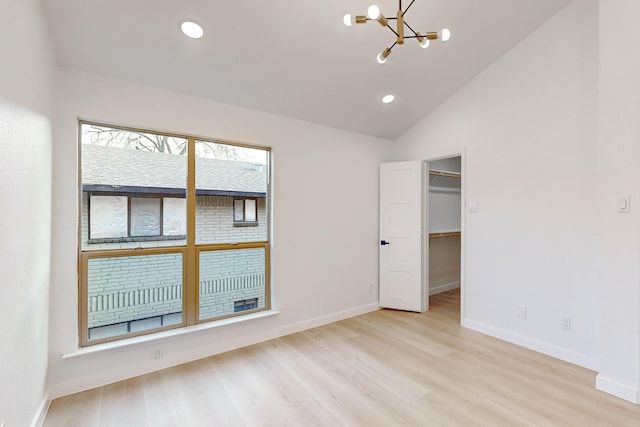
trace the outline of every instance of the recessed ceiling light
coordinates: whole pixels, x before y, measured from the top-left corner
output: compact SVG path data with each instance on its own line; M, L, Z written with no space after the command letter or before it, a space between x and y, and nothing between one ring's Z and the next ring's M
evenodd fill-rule
M181 29L185 35L191 38L198 39L202 37L204 33L202 27L195 23L190 21L186 21L181 24Z
M386 104L388 104L394 101L395 97L393 96L395 95L389 94L382 98L382 102Z

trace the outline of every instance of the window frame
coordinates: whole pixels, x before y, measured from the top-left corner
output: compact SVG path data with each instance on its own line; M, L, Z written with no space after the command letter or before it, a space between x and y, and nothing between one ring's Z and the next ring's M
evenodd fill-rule
M116 125L78 119L78 195L79 193L77 224L78 242L82 242L83 213L82 194L86 192L90 204L90 195L127 195L127 233L130 234L130 216L131 197L160 197L161 213L163 208L163 198L183 198L172 194L154 194L136 195L106 191L84 191L82 180L82 125L93 125L119 130L153 134L186 139L188 146L187 155L186 209L187 233L183 236L163 236L154 239L149 236L109 239L89 239L90 231L86 235L88 243L120 243L141 241L178 240L186 240L186 244L175 246L140 247L121 249L101 249L83 248L83 244L78 244L78 335L80 347L87 347L107 342L111 342L204 323L214 322L229 318L246 316L258 312L271 310L271 262L270 258L271 242L271 194L272 190L271 177L272 164L271 147L199 136ZM101 257L145 255L173 253L183 253L183 292L182 296L183 314L181 323L105 338L88 340L88 260ZM264 220L266 224L266 240L223 244L196 244L196 196L195 178L196 156L195 151L196 141L227 145L235 147L262 150L266 155L266 184L264 200ZM199 319L199 255L200 251L242 249L244 248L264 248L265 253L264 280L264 306L206 319ZM256 221L247 224L258 225L259 197L243 197L243 199L254 199L256 203ZM90 205L87 210L87 226L90 227ZM161 221L161 234L163 231L163 215Z
M158 247L156 248L148 248L101 250L85 251L81 253L80 257L81 261L79 271L79 280L80 284L79 289L79 321L80 343L82 347L85 347L107 342L116 341L129 338L187 326L186 316L183 314L181 323L172 325L164 326L143 331L129 333L112 337L89 340L88 318L89 314L88 289L88 262L92 259L104 258L123 257L178 253L182 254L182 260L183 276L182 285L183 289L182 304L182 314L187 312L187 302L184 296L184 291L187 286L185 272L187 268L186 247ZM83 282L86 286L81 286Z

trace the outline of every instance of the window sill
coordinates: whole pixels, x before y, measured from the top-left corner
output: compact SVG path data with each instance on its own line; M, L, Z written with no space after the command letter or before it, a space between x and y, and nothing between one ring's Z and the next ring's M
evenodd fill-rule
M281 313L276 310L266 310L244 316L233 317L205 323L163 331L142 336L121 339L121 340L80 348L73 352L62 354L61 359L66 360L110 350L128 347L146 343L152 343L156 341L168 338L216 328L238 323L275 316Z

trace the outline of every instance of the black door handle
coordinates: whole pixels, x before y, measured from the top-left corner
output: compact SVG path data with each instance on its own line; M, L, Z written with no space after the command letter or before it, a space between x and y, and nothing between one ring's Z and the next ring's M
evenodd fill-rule
M381 240L380 244L383 246L385 245L389 245L391 243L384 240Z

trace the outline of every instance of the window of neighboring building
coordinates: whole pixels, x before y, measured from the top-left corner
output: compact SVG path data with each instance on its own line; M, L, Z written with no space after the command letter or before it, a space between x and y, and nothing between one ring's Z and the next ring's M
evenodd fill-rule
M258 213L257 208L257 199L253 198L249 199L240 199L236 198L234 201L234 226L252 226L257 225L257 217Z
M182 198L155 196L140 197L123 195L106 195L89 193L89 242L94 243L148 241L166 239L184 239L186 235L186 199Z
M234 302L234 312L238 312L255 309L256 308L258 303L258 299L256 298L251 298L253 299L248 299L237 301Z
M79 329L81 346L85 346L270 309L269 252L269 149L178 135L131 129L80 121L80 177L80 264Z

